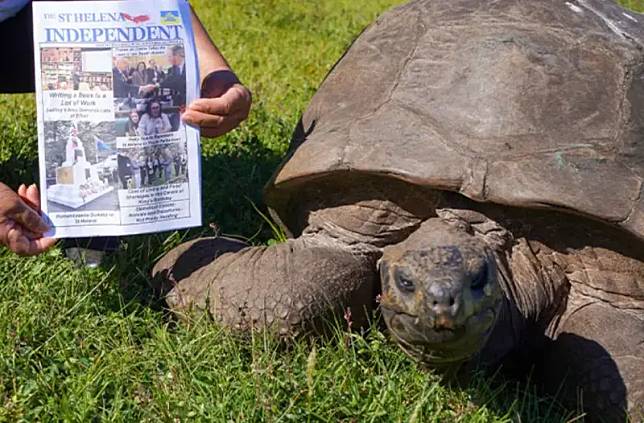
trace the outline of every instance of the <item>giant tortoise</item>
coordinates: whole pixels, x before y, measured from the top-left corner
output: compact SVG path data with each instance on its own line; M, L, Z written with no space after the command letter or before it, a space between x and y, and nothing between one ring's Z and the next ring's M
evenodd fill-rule
M266 187L265 198L273 216L291 238L280 245L244 248L224 239L201 239L178 246L154 267L156 278L174 285L166 301L177 312L205 310L220 324L238 329L268 328L287 337L319 329L329 317L350 308L354 319L379 296L379 306L392 338L409 354L429 366L443 369L473 361L494 366L508 357L536 351L543 362L541 378L555 387L565 377L593 416L616 418L641 413L644 397L644 16L627 11L607 0L417 0L389 11L363 32L328 75L295 130L288 156Z

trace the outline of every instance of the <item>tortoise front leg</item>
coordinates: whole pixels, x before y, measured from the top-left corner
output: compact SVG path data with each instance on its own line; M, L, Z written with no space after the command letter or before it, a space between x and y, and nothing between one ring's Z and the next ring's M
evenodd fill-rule
M165 299L173 312L207 311L219 324L241 330L269 328L284 336L292 336L314 329L320 329L320 324L334 314L342 313L344 307L351 306L353 315L358 316L365 307L370 307L374 299L375 263L376 257L372 254L362 254L328 243L319 243L314 239L294 239L284 243L266 247L249 247L237 252L223 254L178 281Z
M187 278L194 272L211 263L223 254L231 252L236 252L244 248L248 247L248 244L235 239L223 237L204 237L185 242L174 248L163 256L155 265L152 272L153 280L153 287L159 297L163 297L169 293L180 281Z
M644 317L641 312L627 311L616 308L607 303L594 302L579 306L567 316L557 329L557 336L547 351L544 366L544 375L548 384L551 389L560 386L565 378L564 386L564 396L581 404L593 421L625 422L627 414L633 423L644 421Z

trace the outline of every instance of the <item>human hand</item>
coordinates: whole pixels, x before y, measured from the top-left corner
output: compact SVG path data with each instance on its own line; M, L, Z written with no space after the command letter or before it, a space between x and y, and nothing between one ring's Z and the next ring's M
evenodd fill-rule
M202 84L202 98L196 100L189 104L182 116L183 121L200 127L202 135L206 137L216 137L224 134L235 128L248 117L252 101L251 93L246 87L242 85L233 72L229 70L220 70L211 73L205 78Z
M147 94L153 91L156 87L156 85L154 84L149 84L147 85L143 85L139 87L139 94Z
M0 183L0 243L6 245L9 249L18 254L27 256L40 254L54 245L57 240L52 238L46 238L42 236L49 228L39 215L40 205L40 197L38 189L35 184L28 187L21 185L16 193L4 184Z

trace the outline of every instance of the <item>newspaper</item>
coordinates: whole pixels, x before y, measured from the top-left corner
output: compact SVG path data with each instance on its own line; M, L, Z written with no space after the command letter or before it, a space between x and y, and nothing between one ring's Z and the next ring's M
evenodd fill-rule
M198 97L198 70L188 2L181 0L130 0L126 1L33 2L34 35L41 199L43 214L54 228L49 235L57 237L75 237L148 233L201 225L199 129L183 124L180 118L186 104Z

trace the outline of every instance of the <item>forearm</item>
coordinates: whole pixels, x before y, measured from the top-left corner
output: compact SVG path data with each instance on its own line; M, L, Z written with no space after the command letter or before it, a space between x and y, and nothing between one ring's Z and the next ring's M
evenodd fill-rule
M228 70L232 71L228 63L212 41L203 25L194 11L191 7L192 23L198 55L199 68L201 81L211 73L220 70Z

